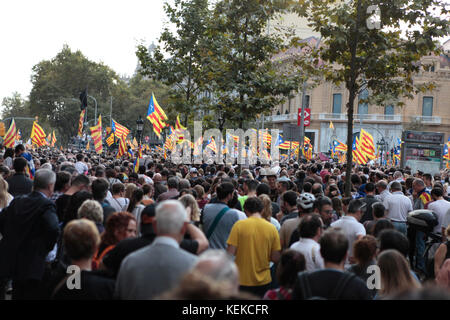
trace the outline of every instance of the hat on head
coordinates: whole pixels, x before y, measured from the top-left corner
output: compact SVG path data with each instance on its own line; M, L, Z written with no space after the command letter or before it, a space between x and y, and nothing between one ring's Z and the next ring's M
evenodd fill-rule
M276 168L270 168L272 169L267 169L265 173L267 173L264 175L269 176L275 176L276 178L278 171Z
M197 168L193 167L195 168L191 168L190 171L192 173L197 173L198 172Z

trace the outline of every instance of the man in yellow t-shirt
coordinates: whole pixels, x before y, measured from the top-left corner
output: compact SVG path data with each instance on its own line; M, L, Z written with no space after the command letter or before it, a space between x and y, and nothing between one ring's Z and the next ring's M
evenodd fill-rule
M261 200L255 197L250 197L245 201L244 210L248 219L237 221L232 228L227 243L227 252L236 257L235 262L238 266L240 279L240 290L248 292L262 298L267 290L270 289L271 277L269 262L272 261L277 263L280 256L281 245L278 233L274 225L261 217L260 213L263 208L263 204Z

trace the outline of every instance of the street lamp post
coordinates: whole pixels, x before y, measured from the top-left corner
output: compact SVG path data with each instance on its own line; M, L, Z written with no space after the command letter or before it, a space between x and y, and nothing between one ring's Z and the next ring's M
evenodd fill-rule
M137 129L136 130L138 138L138 142L140 146L141 143L141 139L143 131L144 123L144 122L139 114L139 117L137 121L136 122Z
M378 141L377 144L380 148L381 151L380 166L384 165L383 164L383 158L384 150L386 143L384 139L384 137L382 137L381 140Z

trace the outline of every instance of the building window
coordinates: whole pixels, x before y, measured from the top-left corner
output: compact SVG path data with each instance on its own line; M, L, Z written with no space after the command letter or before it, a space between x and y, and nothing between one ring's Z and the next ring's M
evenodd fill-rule
M358 114L363 115L369 114L368 113L368 103L366 102L362 103L359 103L358 108ZM367 89L364 89L359 95L359 99L367 99L369 94Z
M332 109L333 114L340 114L341 112L342 94L333 94L333 111Z
M306 108L310 108L310 95L305 95L306 103Z
M433 97L423 97L422 115L423 116L427 116L431 117L433 113Z
M385 115L394 115L394 106L392 105L387 105L385 108Z

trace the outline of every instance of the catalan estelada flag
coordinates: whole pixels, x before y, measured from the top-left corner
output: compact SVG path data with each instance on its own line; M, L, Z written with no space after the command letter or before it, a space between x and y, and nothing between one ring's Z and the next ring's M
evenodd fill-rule
M33 124L31 135L32 144L34 144L40 147L45 145L45 141L46 135L44 131L41 126L36 122L38 121L34 121Z
M133 158L134 154L131 147L129 147L127 151L127 154L130 159Z
M207 145L206 148L208 148L213 151L213 152L218 153L217 148L215 141L213 137L212 136L210 140L209 140Z
M113 119L112 120L112 130L114 133L116 137L120 139L122 136L126 136L125 137L129 134L130 130L124 126L120 124Z
M16 127L15 123L14 118L13 118L10 126L4 137L4 140L3 145L7 148L14 148L15 143L16 139Z
M168 120L167 116L163 110L159 105L153 93L152 92L152 96L150 100L147 115L147 119L152 123L154 131L157 135L159 138L163 128L167 125L166 124L163 120Z
M80 138L82 135L84 119L86 111L86 109L83 109L80 114L79 122L78 135Z
M425 189L420 193L419 197L423 204L425 209L427 209L428 204L433 200L429 192L428 193Z
M101 154L103 152L102 141L102 128L101 115L99 115L98 124L90 128L91 132L91 137L93 138L94 142L95 150L97 154Z
M106 140L107 145L110 146L113 144L114 144L114 133L111 133L110 135Z
M449 152L450 142L446 142L448 143L444 144L443 157L444 159L449 160L450 160L450 154Z
M335 139L334 141L333 139L333 148L334 152L339 151L341 151L346 152L348 148L347 149L347 145L340 141Z

